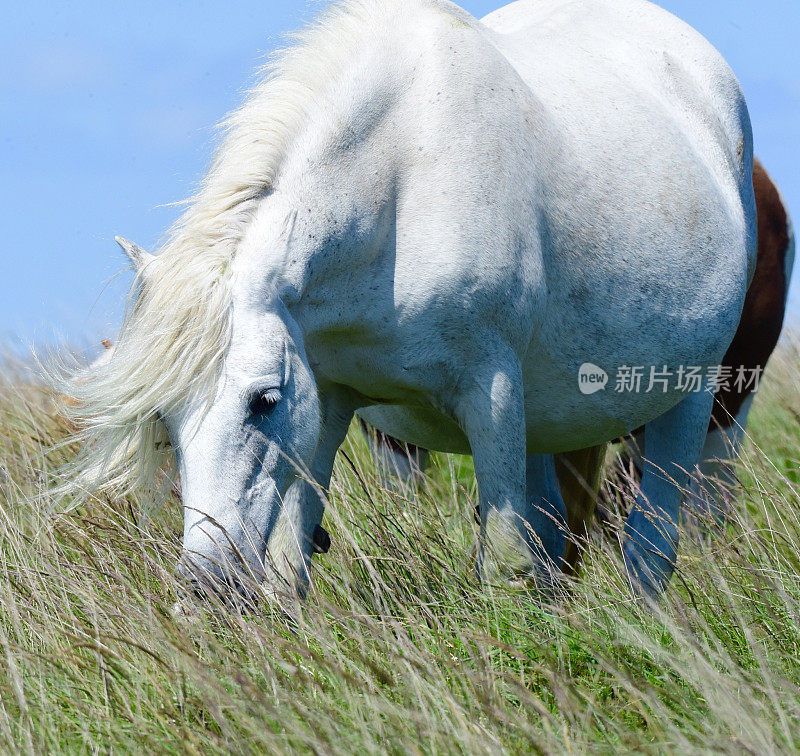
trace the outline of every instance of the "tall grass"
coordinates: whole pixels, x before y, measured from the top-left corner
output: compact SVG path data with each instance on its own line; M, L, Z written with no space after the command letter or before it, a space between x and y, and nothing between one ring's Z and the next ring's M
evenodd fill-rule
M685 538L676 577L661 606L647 608L630 599L613 534L593 535L583 574L552 608L509 586L478 586L473 576L475 484L468 459L440 456L420 492L395 492L384 487L355 428L337 462L326 521L334 543L330 553L316 559L315 583L302 616L291 621L264 605L247 615L201 607L189 618L171 612L178 590L173 571L180 545L181 511L174 499L156 511L133 499L96 498L74 511L46 495L47 474L74 450L47 451L68 432L47 391L7 366L0 391L0 746L5 751L134 752L495 753L676 752L783 753L800 751L800 465L797 452L800 441L800 357L796 344L776 356L755 406L747 448L739 466L742 483L731 524L707 540Z

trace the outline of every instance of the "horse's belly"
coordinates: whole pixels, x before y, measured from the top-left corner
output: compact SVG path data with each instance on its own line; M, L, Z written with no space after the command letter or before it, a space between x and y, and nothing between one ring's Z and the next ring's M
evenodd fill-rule
M593 400L573 403L563 399L577 386L577 376L575 384L569 386L553 385L550 391L529 392L526 401L527 449L529 453L556 453L589 447L615 439L665 412L680 401L683 395L675 393L646 397L617 395L612 385L606 389L607 393ZM459 454L471 454L468 438L452 418L435 411L404 407L400 405L381 405L361 409L358 413L365 421L380 431L405 442L436 451Z
M588 327L588 321L576 313L582 327L560 330L547 321L526 355L522 365L528 452L535 453L557 453L591 446L610 441L658 417L681 401L689 390L704 390L709 376L720 363L737 324L743 292L732 292L709 300L708 318L699 323L674 320L648 333L641 323L628 324L627 328L620 322L603 333ZM368 422L384 432L409 443L438 451L469 454L469 442L456 421L433 408L410 407L397 404L370 407L358 412Z
M671 308L660 309L651 302L641 315L621 297L622 306L614 306L614 297L607 300L605 308L596 303L586 312L571 308L564 302L558 318L548 318L522 365L529 451L553 453L591 446L614 439L658 417L681 401L688 391L704 391L728 348L739 321L745 286L728 284L706 290L702 304L698 305L699 292L686 292L686 311L694 307L693 317L682 317L676 300Z
M686 395L673 387L662 393L660 382L655 389L648 392L649 374L644 372L639 388L617 386L615 375L599 371L594 366L584 373L577 372L568 380L530 387L526 394L527 447L530 453L558 453L597 445L622 436L659 416L677 404ZM592 394L582 394L580 382L582 375L594 375L597 382L583 385L584 390L598 389ZM600 375L605 383L604 388L599 380Z
M610 392L597 400L585 402L579 410L564 401L564 396L575 387L554 385L551 391L538 391L526 398L527 449L529 453L556 453L593 446L616 438L661 414L679 401L681 396L674 393L645 399L612 395L613 387L606 390ZM408 443L436 451L459 454L471 454L468 438L452 418L435 411L392 405L380 405L361 409L358 413L366 422L384 433Z
M364 408L358 411L358 415L369 424L386 434L410 444L437 451L458 454L471 454L469 442L458 424L451 418L433 410L405 407L398 405L378 405Z

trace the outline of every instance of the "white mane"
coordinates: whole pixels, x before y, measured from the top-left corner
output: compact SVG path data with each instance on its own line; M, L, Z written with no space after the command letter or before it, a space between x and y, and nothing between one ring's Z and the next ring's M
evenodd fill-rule
M74 400L65 410L77 425L82 450L70 472L70 489L112 488L116 490L152 485L158 471L170 456L168 437L156 414L215 387L230 340L230 264L255 205L274 184L283 160L315 103L342 73L356 52L380 30L391 29L391 17L415 12L401 0L347 0L328 9L319 20L294 37L291 46L274 57L241 107L222 121L223 138L200 189L171 231L159 254L136 280L113 358L105 365L80 372L69 380L67 392ZM460 9L439 0L417 0L418 4L460 14Z

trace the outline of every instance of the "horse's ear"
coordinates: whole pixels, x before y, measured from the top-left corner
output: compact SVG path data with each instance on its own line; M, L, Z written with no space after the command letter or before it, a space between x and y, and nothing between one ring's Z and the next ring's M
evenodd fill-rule
M144 269L155 257L147 252L136 244L120 236L116 236L115 239L127 256L131 262L137 275L140 275Z

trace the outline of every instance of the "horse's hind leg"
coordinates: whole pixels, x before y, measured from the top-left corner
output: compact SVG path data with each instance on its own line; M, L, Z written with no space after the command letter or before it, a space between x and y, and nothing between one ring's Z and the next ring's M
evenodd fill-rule
M373 459L379 469L382 485L393 490L398 484L412 488L422 482L431 455L428 450L417 446L399 441L391 436L371 427L363 419L359 418L361 429L367 439Z
M588 539L588 529L594 515L605 465L605 458L609 444L602 444L597 446L556 455L555 460L560 491L566 505L567 519L570 534L565 557L565 573L572 575L577 573L584 548Z
M641 490L635 505L626 522L624 555L629 577L635 589L647 595L656 596L663 591L673 572L678 549L678 526L682 496L688 482L689 473L696 464L705 440L713 404L713 394L707 391L688 394L678 405L645 426L645 440L647 461L644 466Z
M751 393L745 400L736 416L728 427L712 426L708 433L700 458L699 467L699 479L690 481L690 506L687 506L687 514L697 514L701 524L713 522L724 524L730 511L730 500L732 492L737 483L733 462L739 457L749 412L755 395Z

